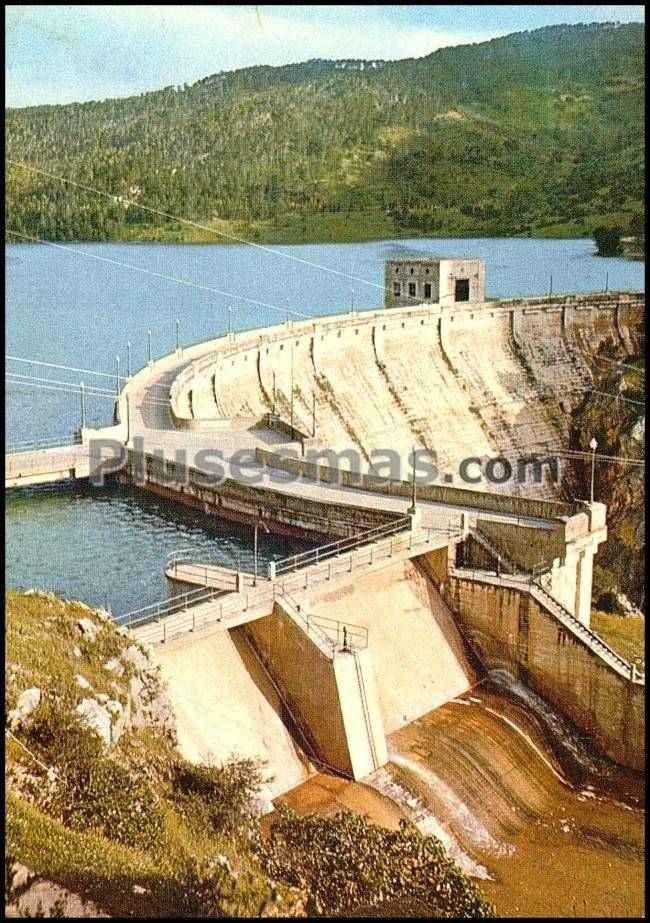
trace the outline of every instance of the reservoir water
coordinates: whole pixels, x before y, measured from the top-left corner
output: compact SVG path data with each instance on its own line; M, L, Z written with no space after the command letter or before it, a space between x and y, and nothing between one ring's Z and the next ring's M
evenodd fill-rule
M595 257L591 240L463 239L451 240L382 241L359 244L274 247L123 244L10 245L6 249L7 289L7 359L6 422L8 443L69 436L80 421L79 396L65 390L69 383L115 390L117 366L124 375L130 358L132 372L147 362L149 329L154 358L175 348L177 318L182 343L186 345L237 329L254 328L284 321L290 311L315 315L376 308L382 304L383 260L395 251L481 257L486 260L488 295L501 297L554 292L640 289L644 287L644 263ZM6 574L8 586L40 586L120 612L152 602L166 594L163 566L167 552L181 545L197 546L227 564L238 550L249 568L253 531L209 523L148 498L77 487L73 489L10 492L7 505ZM86 399L87 426L110 422L114 398L108 393ZM260 562L292 552L298 543L262 536ZM25 363L21 358L73 368L77 371Z

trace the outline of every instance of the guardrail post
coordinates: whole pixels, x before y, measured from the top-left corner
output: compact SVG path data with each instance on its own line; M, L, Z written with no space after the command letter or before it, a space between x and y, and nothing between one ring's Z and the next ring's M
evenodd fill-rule
M166 622L164 621L162 622L163 634L163 643L166 643Z
M276 561L271 561L268 566L268 571L269 579L273 582L276 578Z
M195 609L193 609L192 614L192 632L194 632L196 625L196 614Z

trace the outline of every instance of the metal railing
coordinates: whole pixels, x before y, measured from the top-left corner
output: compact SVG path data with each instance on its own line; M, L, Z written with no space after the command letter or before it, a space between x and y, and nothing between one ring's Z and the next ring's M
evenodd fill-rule
M276 577L313 564L318 564L332 557L337 557L347 552L403 531L410 530L411 518L406 516L358 534L349 538L341 539L295 555L289 556L274 563Z
M635 683L644 684L644 673L638 670L634 664L627 661L607 644L602 638L585 625L556 599L542 583L541 579L547 571L542 571L538 568L528 573L520 572L516 574L497 573L489 570L462 566L455 566L450 569L450 574L461 579L469 579L481 582L496 583L517 588L529 593L555 618L618 672Z
M208 601L214 598L218 593L223 592L218 588L210 588L200 587L193 590L175 596L163 601L159 601L115 617L115 621L121 626L132 628L145 623L159 620L164 617Z
M638 676L635 666L620 655L612 648L598 635L580 621L545 589L537 577L531 581L532 595L536 598L562 622L574 632L580 635L592 649L597 650L603 658L614 663L632 679L636 680ZM539 600L540 595L543 599Z
M333 653L338 650L358 650L365 649L368 644L368 628L324 616L316 616L304 611L303 605L299 602L282 586L276 585L276 597L280 597L285 604L293 611L294 617L301 621L306 630L308 635L316 635L317 639Z
M360 548L356 538L357 547L336 556L330 555L325 562L313 560L273 581L264 580L256 585L244 585L239 592L223 592L223 587L206 588L204 584L194 590L171 599L150 605L118 617L119 624L141 628L152 622L152 628L142 639L153 643L169 640L187 632L199 629L228 617L237 617L249 612L254 619L256 609L272 607L274 600L281 598L291 601L293 593L299 592L342 575L348 575L359 569L390 561L395 553L430 545L433 534L443 534L445 539L458 534L458 530L437 528L411 530L408 517L409 526L399 534L391 534L368 542ZM311 617L299 608L303 621L326 638L329 645L348 646L355 649L368 646L367 630L358 626L321 616ZM179 557L186 554L186 548L174 553ZM165 617L175 615L175 620L167 622ZM330 548L342 543L336 542L324 547ZM198 565L199 571L203 571L204 565ZM168 557L176 560L173 553Z
M50 448L66 448L77 445L81 445L81 434L76 432L71 436L54 437L46 439L30 441L22 441L7 443L5 447L5 454L10 455L27 453Z

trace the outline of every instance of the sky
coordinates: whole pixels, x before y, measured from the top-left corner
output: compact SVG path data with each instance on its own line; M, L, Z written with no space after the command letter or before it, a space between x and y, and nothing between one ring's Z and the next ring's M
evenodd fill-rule
M259 64L278 65L316 58L393 59L424 56L441 47L483 41L505 34L552 24L604 21L644 21L643 6L613 5L437 6L427 5L345 6L319 5L281 6L175 5L150 6L126 4L113 6L57 5L6 5L6 105L12 107L128 96L170 85L189 83L218 72Z

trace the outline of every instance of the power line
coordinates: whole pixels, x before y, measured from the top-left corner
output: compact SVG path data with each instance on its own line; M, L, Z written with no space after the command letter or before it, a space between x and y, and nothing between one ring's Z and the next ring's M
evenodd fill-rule
M589 389L589 392L603 396L607 396L613 399L640 406L645 406L645 402L628 398L623 397L618 394L614 394L611 392L607 392L594 389Z
M645 367L640 367L604 356L599 354L583 350L581 352L585 355L623 367L636 371L642 374L645 374Z
M83 190L105 197L114 201L118 199L152 214L182 223L195 228L215 234L236 243L245 244L261 251L306 265L340 277L347 278L386 292L385 286L314 262L297 256L291 253L287 253L237 236L218 229L202 225L189 219L174 215L133 200L104 191L46 171L21 161L12 160L8 158L7 163L67 184Z
M118 377L116 373L103 372L80 368L59 364L13 356L5 355L5 360L32 364L52 368L91 375L95 375L109 378L114 380ZM168 392L168 386L160 383L152 382L146 386L162 388ZM119 381L129 381L129 377L119 375Z
M110 399L114 402L118 399L118 394L102 389L98 390L86 387L82 387L73 383L51 383L51 379L40 379L28 376L21 376L16 373L9 373L5 375L7 384L12 385L30 387L45 390L56 391L69 394L79 395L83 393L87 396ZM168 402L147 398L140 400L140 405L146 405L169 408Z
M106 263L118 266L170 281L193 288L226 297L240 300L261 307L268 308L286 315L287 314L310 319L312 315L282 307L230 292L209 287L191 281L126 263L74 248L70 246L47 241L15 230L7 228L6 232L15 236L69 253L80 255Z

